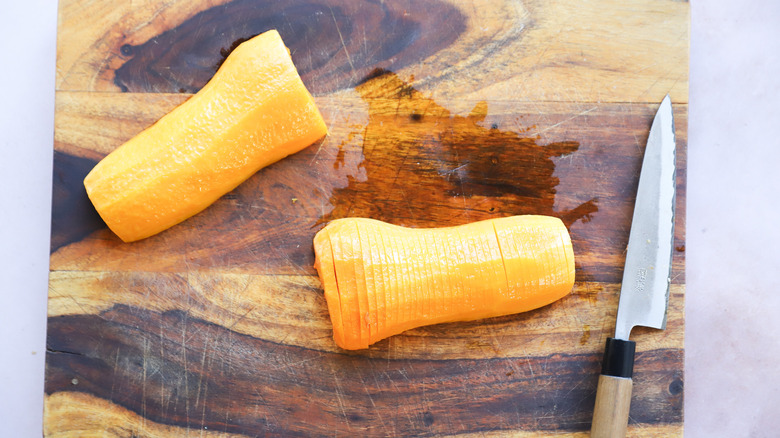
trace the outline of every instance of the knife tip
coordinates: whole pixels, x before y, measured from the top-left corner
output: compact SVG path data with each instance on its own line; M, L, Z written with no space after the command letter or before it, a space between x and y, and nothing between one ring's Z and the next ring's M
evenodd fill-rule
M671 116L673 112L671 98L669 94L667 94L662 101L657 110L656 117L658 117L662 114Z

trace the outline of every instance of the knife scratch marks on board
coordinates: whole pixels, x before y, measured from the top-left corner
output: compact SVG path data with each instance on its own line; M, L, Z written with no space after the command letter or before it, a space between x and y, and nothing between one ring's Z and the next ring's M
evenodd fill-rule
M76 304L76 306L80 308L83 314L90 314L93 312L90 312L82 306L80 302L71 294L65 295Z
M313 357L305 359L294 361L288 361L281 365L273 367L272 370L277 371L285 369L294 368L300 366L309 362L320 360L322 357L321 353L320 355Z
M559 126L572 120L585 115L597 109L599 106L594 106L577 114L571 116L566 119L554 124L539 131L537 134L540 134L558 127Z
M637 150L640 155L642 151L643 150L642 145L638 137L637 136L636 131L633 132L633 138L634 136L636 150Z
M355 368L360 384L367 396L372 406L372 413L376 414L380 421L382 425L382 430L385 430L386 426L381 414L381 409L377 409L377 407L372 396L371 391L366 384L362 373L361 373L359 368Z
M368 387L364 384L363 386L368 396L374 410L382 425L382 430L387 430L387 426L382 415L382 409L377 409L376 405L371 394L371 392ZM379 389L383 387L382 386L377 379L377 373L375 372L370 373L373 377L375 388ZM395 426L392 422L393 431L392 436L396 436ZM362 375L360 375L361 383L363 380Z
M289 254L285 249L275 245L271 247L274 252L282 259L289 261L291 261ZM266 226L270 229L274 226L270 219L261 214L258 218L265 222Z
M404 409L403 409L405 416L409 423L413 430L415 426L414 415L409 409L408 403L404 403ZM412 380L409 377L407 372L405 368L399 368L398 373L407 381L405 385L407 387L413 384ZM408 359L407 361L404 363L408 363Z
M657 60L652 63L647 65L636 71L637 74L642 72L659 64Z
M201 370L198 388L197 398L199 401L201 390L201 384L204 375L211 375L211 365L214 355L213 349L209 359L208 367L206 367L206 355L208 350L209 352L208 343L209 339L207 338L204 346L201 364ZM203 390L203 399L201 411L201 420L200 429L202 434L205 425L206 415L206 409L209 386L208 378L205 383L205 387Z
M687 74L685 74L681 73L681 74L677 76L671 86L667 87L670 89L668 90L674 90L677 83L682 79L688 80L687 79Z
M669 79L664 76L665 77L660 77L658 78L649 86L647 88L644 92L640 93L635 100L637 101L641 101L640 99L645 96L649 95L650 91L662 80L664 80Z
M189 395L188 369L187 364L187 348L186 344L188 312L183 312L181 324L182 328L181 339L181 347L184 387L184 394ZM184 396L185 408L185 416L187 420L187 426L189 426L189 396ZM189 278L188 283L189 285Z
M351 425L345 407L342 385L337 371L331 362L331 367L332 375L334 380L334 384L337 399L342 416L343 416L348 428L351 429Z
M160 384L160 391L161 397L160 404L162 411L163 416L167 415L168 405L171 399L169 396L167 404L165 401L165 374L161 373ZM165 349L164 347L166 338L165 338L163 330L163 324L161 320L159 323L159 333L160 359L162 363L165 363ZM117 348L117 356L119 350Z
M236 318L234 322L228 327L226 328L229 330L233 330L236 325L247 317L247 315L257 308L257 306L253 306L245 312ZM261 321L259 321L260 325L262 325L264 329L265 327L266 329L265 324Z
M147 370L147 359L149 355L149 344L148 340L145 336L143 339L142 372L142 392L141 396L142 402L142 420L143 428L146 429L146 417L147 419L146 410L146 392Z
M562 397L557 397L555 398L562 399L570 399L573 392L582 385L585 380L583 379L577 379L575 384L568 389ZM569 405L569 409L573 408ZM585 375L584 372L583 375Z
M202 386L204 373L205 369L204 370L206 355L209 348L209 339L207 335L204 340L201 362L200 367L201 372L198 375L198 383L194 405L196 407L198 407L200 403L200 397Z
M493 352L496 357L501 357L502 353L500 345L500 341L498 337L494 332L490 331L489 336L494 341L490 343L490 347L492 348Z
M121 348L117 347L115 355L115 359L112 371L113 378L112 379L111 389L109 395L108 400L113 402L114 392L116 382L117 370L119 366L119 357L120 349Z
M390 185L390 187L394 189L396 188L398 179L408 156L408 151L405 151L405 152L402 157L401 163L397 167L396 172L394 176Z
M530 373L531 379L536 379L536 376L533 370L532 361L527 359L525 361L527 365L529 373ZM529 357L527 352L524 349L523 352L524 356ZM546 378L545 381L547 380Z
M340 27L333 11L333 8L329 5L330 12L332 17L344 51L348 62L350 66L351 70L352 79L357 80L355 72L355 67L352 60L344 40Z

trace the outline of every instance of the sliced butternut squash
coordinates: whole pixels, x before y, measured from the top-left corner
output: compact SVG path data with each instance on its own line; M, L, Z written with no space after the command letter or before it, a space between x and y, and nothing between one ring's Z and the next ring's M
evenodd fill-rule
M279 34L275 31L268 31L241 44L230 54L211 80L195 95L101 160L87 176L84 181L88 196L107 225L124 241L135 241L160 232L199 212L262 168L304 148L327 134L327 129L314 101L302 82Z
M411 229L363 218L347 218L333 221L317 233L314 239L315 265L322 282L331 317L336 344L345 350L363 349L380 340L413 328L436 323L472 320L524 312L547 305L567 295L573 287L575 275L574 256L568 231L559 218L529 215L494 219L453 227L430 229Z

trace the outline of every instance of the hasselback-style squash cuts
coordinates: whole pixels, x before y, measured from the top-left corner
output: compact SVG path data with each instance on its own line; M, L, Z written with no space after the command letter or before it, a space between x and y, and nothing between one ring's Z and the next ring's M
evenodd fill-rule
M345 349L362 349L382 339L416 327L437 323L472 320L523 312L547 305L567 295L573 287L575 274L573 249L568 231L560 219L546 216L525 215L493 219L452 227L425 229L406 228L366 218L335 219L314 236L315 265L322 283L337 345Z
M195 95L100 161L86 177L84 183L89 197L106 224L124 241L132 241L148 237L176 224L199 212L262 168L304 148L327 134L326 125L311 96L302 82L279 34L275 31L268 31L241 44L230 54L210 81Z

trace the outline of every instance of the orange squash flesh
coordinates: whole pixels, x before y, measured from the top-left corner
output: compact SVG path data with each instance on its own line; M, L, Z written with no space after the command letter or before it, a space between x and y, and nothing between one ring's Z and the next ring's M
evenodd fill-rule
M370 258L364 259L364 269L366 273L367 286L367 290L371 296L376 316L375 321L371 321L372 333L373 335L369 341L371 343L376 343L378 334L384 331L386 313L385 292L385 288L388 282L383 278L382 267L387 264L381 257L380 248L375 241L375 237L370 230L364 230L361 235L361 242L367 250L367 254Z
M371 333L371 320L376 318L375 310L372 314L371 298L367 289L367 284L363 262L367 257L361 244L358 227L354 224L354 231L349 230L350 236L352 240L351 243L354 249L354 256L353 260L356 279L355 283L357 292L361 332L361 342L366 343L370 343Z
M397 252L398 245L393 245L389 233L374 232L382 239L382 246L388 258L388 264L387 269L390 275L391 284L386 293L390 304L386 313L387 322L386 327L397 327L401 319L401 308L399 304L399 298L398 293L402 288L404 283L403 276L399 268L401 265Z
M320 278L324 287L327 305L334 329L334 334L340 337L335 341L340 345L346 342L343 337L344 332L343 327L343 322L341 310L341 299L338 289L338 283L336 277L334 255L330 237L326 231L315 235L314 242L314 246L320 248L319 256L315 261L315 269L321 274ZM325 266L329 267L326 270Z
M211 80L195 95L101 160L83 181L93 204L110 229L125 241L136 241L164 230L199 212L262 168L304 148L327 134L327 128L311 96L302 82L277 31L268 31L241 44L230 54Z
M409 246L409 242L403 236L399 236L398 230L394 229L392 235L392 240L390 244L399 249L398 256L398 263L402 276L402 286L396 293L400 308L398 317L399 321L397 329L405 331L414 326L413 318L416 316L417 302L417 294L421 286L421 281L416 276L414 270L414 264Z
M458 267L464 263L465 258L462 246L458 246L459 242L458 235L454 233L445 233L442 238L445 248L445 258L447 266L447 274L451 286L448 290L450 296L450 301L449 308L451 312L462 311L460 312L472 310L469 305L468 295L464 293L465 289L464 282L464 274L457 275L459 271Z
M409 287L409 264L401 261L407 260L406 252L403 243L397 239L394 230L387 232L388 243L387 244L392 252L398 281L397 288L391 293L394 297L396 306L395 312L396 326L402 325L408 318L409 313L408 310L411 300L409 296L404 296Z
M426 271L426 267L422 262L424 259L419 249L419 245L417 241L419 234L415 230L405 239L401 240L407 246L407 260L411 261L410 275L413 275L412 280L416 287L411 287L409 291L412 295L411 300L413 304L410 306L408 319L410 324L417 325L417 320L421 319L425 317L425 303L428 292L428 276Z
M371 267L373 260L368 247L365 241L365 230L361 231L357 226L356 234L360 247L360 256L356 261L356 271L359 277L362 275L363 281L361 285L362 289L361 295L365 296L366 307L364 311L366 316L365 325L368 335L368 342L371 344L372 334L376 332L376 323L377 311L375 301L375 292L370 285L373 281L373 276L371 271Z
M438 281L435 286L437 290L437 300L441 313L448 314L452 311L455 296L457 296L457 285L454 278L450 273L451 260L448 257L445 249L446 241L446 237L435 238L432 234L426 234L431 242L429 245L435 249L435 256L439 263L437 263L438 273Z
M443 283L444 276L440 273L443 265L441 258L438 253L437 242L430 233L421 233L423 249L426 253L424 255L426 259L436 261L436 263L427 263L430 270L430 286L429 309L430 315L444 314L448 312L447 308L446 297L441 292L446 289Z
M528 215L494 219L453 227L433 229L409 229L366 218L351 218L335 220L318 232L314 239L315 266L321 278L333 325L335 343L342 348L351 350L367 348L371 344L403 331L429 324L479 319L523 312L547 305L567 295L574 285L574 256L568 231L558 218Z
M346 227L342 227L331 230L328 234L331 238L331 244L333 248L334 263L333 265L338 283L338 290L341 306L342 322L344 330L343 335L344 342L348 344L363 344L360 302L357 290L357 280L354 265L355 254L349 234L354 231Z

